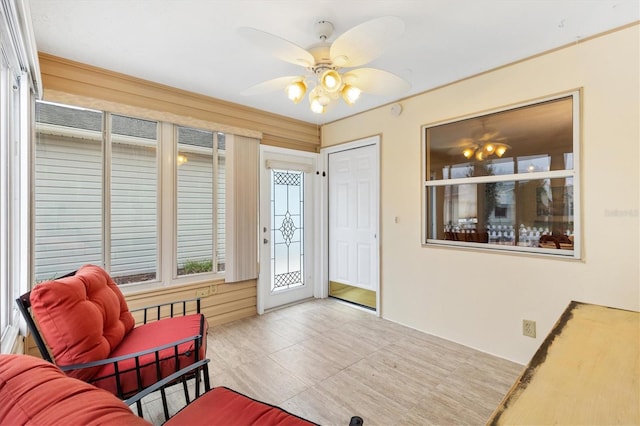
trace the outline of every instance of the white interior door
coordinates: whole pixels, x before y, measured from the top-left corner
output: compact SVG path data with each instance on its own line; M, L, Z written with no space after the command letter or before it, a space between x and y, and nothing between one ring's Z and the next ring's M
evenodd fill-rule
M328 207L329 237L329 281L339 282L348 285L378 292L379 273L378 226L379 191L378 180L379 171L377 138L373 138L373 143L351 149L328 153L329 188L328 193L329 203Z
M314 223L313 219L314 191L313 179L315 171L316 154L262 146L261 151L260 210L261 226L260 272L258 286L258 313L262 313L266 310L312 297L314 293L313 276L313 253Z

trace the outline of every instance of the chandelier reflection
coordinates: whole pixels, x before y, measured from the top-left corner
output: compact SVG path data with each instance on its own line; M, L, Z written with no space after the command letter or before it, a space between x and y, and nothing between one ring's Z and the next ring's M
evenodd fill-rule
M511 148L506 142L507 138L500 135L500 131L494 128L486 126L488 119L485 117L480 118L481 123L481 127L473 132L472 137L463 139L464 144L462 148L462 153L465 158L470 159L474 158L478 161L483 161L494 155L500 158Z
M479 144L474 144L463 149L462 153L465 158L470 159L475 157L476 160L481 161L485 160L494 155L500 158L512 147L504 143L500 142L494 142L490 141L485 143Z

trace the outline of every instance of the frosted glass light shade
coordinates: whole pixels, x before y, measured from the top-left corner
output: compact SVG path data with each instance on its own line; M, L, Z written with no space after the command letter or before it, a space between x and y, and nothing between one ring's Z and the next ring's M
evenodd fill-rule
M320 101L319 97L316 97L311 100L310 107L311 111L318 114L321 114L325 112L325 107Z
M327 70L322 74L320 82L322 87L327 91L331 93L338 91L342 85L342 79L340 75L337 71L333 70Z
M288 85L285 90L286 90L287 96L291 101L297 104L302 100L306 92L307 88L306 84L302 81L297 81Z
M354 86L349 85L345 85L343 89L342 90L342 97L345 102L349 105L353 105L359 97L361 92L362 91L358 88Z

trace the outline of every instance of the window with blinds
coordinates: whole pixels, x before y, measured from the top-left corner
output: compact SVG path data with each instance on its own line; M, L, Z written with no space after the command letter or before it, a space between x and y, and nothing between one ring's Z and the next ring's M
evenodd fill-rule
M173 132L162 132L163 123L132 117L38 101L36 108L35 182L35 280L40 281L66 274L84 264L91 263L104 266L118 284L128 284L155 281L167 282L174 278L206 273L215 274L225 271L226 224L225 187L225 135L219 132L169 125ZM175 207L174 226L161 227L162 202ZM162 187L162 174L176 176L175 188ZM175 267L172 276L161 277L162 265L174 262ZM160 152L170 153L175 162L164 164L160 161Z

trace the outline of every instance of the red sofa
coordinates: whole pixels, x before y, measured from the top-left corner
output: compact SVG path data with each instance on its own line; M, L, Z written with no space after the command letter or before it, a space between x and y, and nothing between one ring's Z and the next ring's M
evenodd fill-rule
M151 425L145 420L135 415L125 403L109 392L77 379L69 377L54 365L38 358L24 355L0 355L0 425L94 425L101 424L134 425ZM218 387L210 390L192 402L165 423L166 426L189 425L263 425L286 426L306 426L315 424L287 412L279 408L255 400L224 387Z

